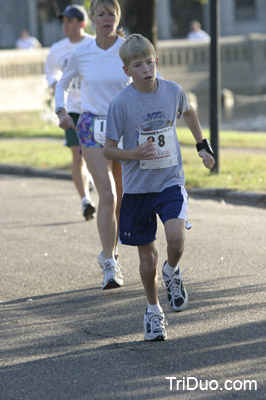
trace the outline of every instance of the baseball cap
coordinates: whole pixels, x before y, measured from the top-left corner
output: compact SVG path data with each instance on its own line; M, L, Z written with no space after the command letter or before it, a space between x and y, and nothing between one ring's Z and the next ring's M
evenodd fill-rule
M88 20L88 15L86 10L83 6L74 4L66 7L63 12L58 15L58 18L61 19L64 17L66 17L70 19L74 18L78 18L80 21L84 21L87 22Z

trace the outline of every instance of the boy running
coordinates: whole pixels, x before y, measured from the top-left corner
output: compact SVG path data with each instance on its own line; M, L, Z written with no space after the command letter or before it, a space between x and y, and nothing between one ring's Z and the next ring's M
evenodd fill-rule
M172 311L181 311L186 308L188 297L182 279L179 263L184 250L185 230L187 219L187 193L184 186L185 181L180 148L176 133L176 119L182 116L194 137L199 154L206 168L211 169L215 162L212 156L212 150L207 140L203 138L201 128L194 109L189 105L185 92L179 85L171 81L156 79L158 60L154 47L148 39L138 34L131 34L120 48L120 56L123 62L125 74L133 78L132 83L115 96L109 108L107 120L107 138L104 148L104 155L109 160L122 160L123 180L123 197L120 216L119 236L122 243L138 247L140 266L140 273L147 299L148 305L144 318L144 340L163 340L167 338L165 317L158 299L158 276L157 271L158 253L156 243L156 232L157 228L156 215L157 213L164 225L167 244L167 259L164 264L162 273L167 293L167 301ZM117 144L123 135L123 149L118 148Z

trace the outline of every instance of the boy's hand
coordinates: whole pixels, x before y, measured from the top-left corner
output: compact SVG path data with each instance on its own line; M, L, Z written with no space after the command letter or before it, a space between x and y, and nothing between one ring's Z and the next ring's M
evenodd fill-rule
M205 167L209 169L212 169L215 164L215 161L211 154L209 154L205 149L198 151L198 155L202 158L202 161Z
M153 159L155 158L157 154L156 147L156 143L151 140L153 139L149 139L147 142L143 143L137 147L137 155L138 159L146 160L149 159Z
M75 130L76 130L76 127L73 120L67 113L65 110L63 110L58 113L59 123L59 127L65 130L71 128Z

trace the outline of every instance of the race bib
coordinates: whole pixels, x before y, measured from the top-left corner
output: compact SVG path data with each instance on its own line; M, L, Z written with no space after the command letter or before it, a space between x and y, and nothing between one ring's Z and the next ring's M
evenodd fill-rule
M73 100L77 101L75 102L80 102L81 94L80 88L81 86L80 77L78 76L73 79L70 85L69 92L69 96L71 96Z
M106 140L105 134L106 136L106 117L95 117L94 124L94 140L102 145L104 145Z
M140 160L140 169L160 169L174 166L178 163L177 159L177 155L175 139L174 135L176 134L173 126L153 131L143 131L139 133L139 145L146 142L147 140L152 139L152 141L156 143L156 149L157 153L155 158L151 160Z

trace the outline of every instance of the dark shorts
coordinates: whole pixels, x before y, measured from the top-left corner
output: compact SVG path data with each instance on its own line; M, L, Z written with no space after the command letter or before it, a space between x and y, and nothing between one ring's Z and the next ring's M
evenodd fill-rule
M185 187L177 185L166 189L164 191L157 193L133 194L124 194L123 196L120 214L119 233L120 243L133 246L141 246L152 242L156 239L157 223L156 213L164 224L168 219L174 219L179 218L187 221L188 197Z
M65 131L65 145L69 147L78 146L80 145L79 140L79 139L75 130L71 128L70 128ZM75 125L77 125L77 124L80 114L74 113L69 113L73 120Z

